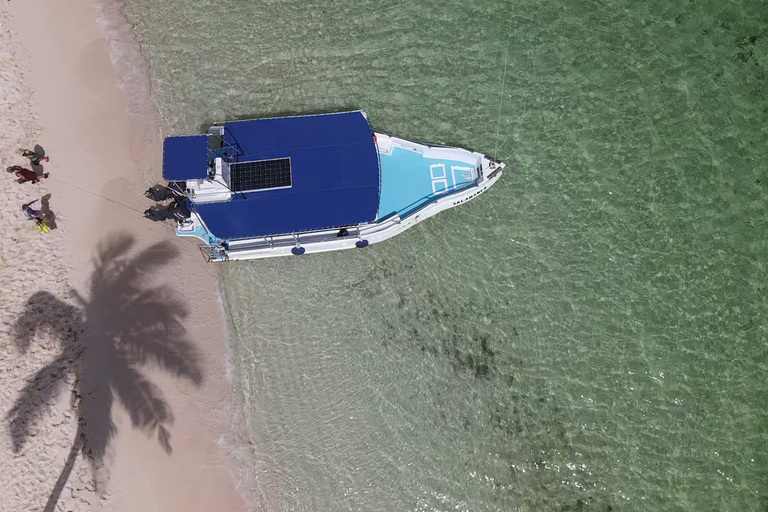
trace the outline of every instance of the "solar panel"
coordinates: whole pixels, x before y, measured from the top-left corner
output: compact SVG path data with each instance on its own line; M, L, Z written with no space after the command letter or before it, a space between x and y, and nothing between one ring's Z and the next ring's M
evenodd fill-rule
M246 191L290 187L292 183L291 166L291 162L290 158L281 158L276 159L248 162L230 163L231 187L233 191Z

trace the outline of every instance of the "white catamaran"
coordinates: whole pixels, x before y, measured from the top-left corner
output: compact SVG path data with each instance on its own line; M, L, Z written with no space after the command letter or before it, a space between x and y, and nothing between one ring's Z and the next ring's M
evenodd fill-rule
M175 219L177 235L196 237L205 243L199 247L209 261L242 260L268 257L297 255L351 248L363 248L396 235L443 210L465 203L485 191L499 179L505 164L489 156L459 148L423 144L372 131L364 111L261 119L214 124L205 135L167 137L164 142L163 176L170 183L148 189L147 196L157 201L172 199L170 205L156 205L144 213L153 220Z

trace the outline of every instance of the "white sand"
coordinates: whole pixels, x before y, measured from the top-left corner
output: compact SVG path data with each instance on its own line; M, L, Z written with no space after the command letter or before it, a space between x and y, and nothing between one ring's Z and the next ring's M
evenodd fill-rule
M111 411L116 432L107 447L102 466L94 475L88 460L79 455L58 503L59 510L175 511L250 510L247 501L238 493L221 439L234 434L224 420L224 408L234 403L232 384L225 379L226 351L221 312L216 299L216 266L205 264L193 241L177 239L168 225L151 223L139 214L150 204L141 193L160 176L161 148L159 124L138 87L138 96L129 97L119 83L102 30L111 28L97 22L100 12L89 0L13 0L0 7L0 163L3 173L0 183L0 282L3 289L0 302L0 409L6 417L33 375L60 354L62 344L52 330L78 324L70 286L90 301L89 280L94 269L93 259L98 243L118 234L135 238L137 252L159 242L179 252L155 274L172 289L170 301L182 301L190 313L183 320L187 336L199 357L192 364L202 372L202 382L176 377L156 366L134 365L152 383L159 387L170 411L157 407L155 420L136 427L116 395ZM68 456L78 428L77 412L71 399L74 377L63 372L65 385L41 406L46 412L30 429L26 441L15 454L8 419L3 419L0 440L0 511L43 510ZM44 167L52 177L37 184L17 184L4 167L29 164L17 154L18 147L32 147L39 142L51 159ZM28 299L42 290L68 306L40 306L20 325L22 331L44 316L53 328L37 330L26 353L18 350L16 325ZM58 218L58 229L43 235L24 217L19 205L51 192L50 206ZM89 379L107 379L115 373L113 360L90 348L86 357L67 356L72 367ZM86 343L97 319L113 323L122 316L108 309L115 291L95 291L102 298L90 306L86 332L78 335L78 343ZM164 450L157 438L164 428L170 433L171 454ZM140 84L146 79L138 75L131 79Z

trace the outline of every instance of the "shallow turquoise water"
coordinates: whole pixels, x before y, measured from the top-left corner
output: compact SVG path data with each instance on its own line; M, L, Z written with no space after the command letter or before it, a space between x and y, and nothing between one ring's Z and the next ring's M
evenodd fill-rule
M458 145L497 155L511 166L497 186L477 200L429 220L396 239L364 250L225 266L223 292L260 475L247 483L272 510L761 510L768 506L768 274L768 9L763 1L611 1L345 2L128 0L127 9L149 61L154 92L168 132L196 132L211 121L271 114L360 108L366 110L374 127L400 136ZM506 76L502 107L498 109L507 49Z

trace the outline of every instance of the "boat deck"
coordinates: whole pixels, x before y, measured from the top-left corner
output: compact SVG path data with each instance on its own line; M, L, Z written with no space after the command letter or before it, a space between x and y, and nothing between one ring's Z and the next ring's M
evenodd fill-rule
M429 153L416 149L411 149L394 143L388 151L380 151L381 173L381 190L378 219L383 219L396 213L403 217L438 197L467 187L476 183L478 176L475 162L455 160L447 157L458 157L449 151L438 148L428 148Z

